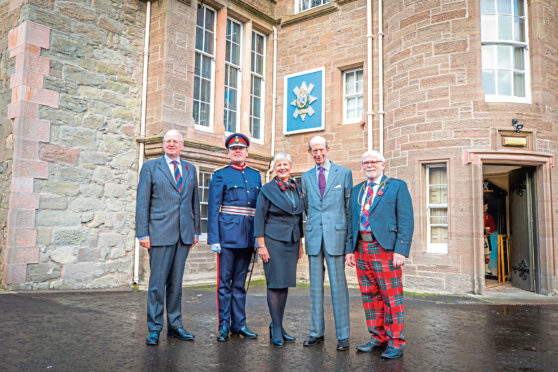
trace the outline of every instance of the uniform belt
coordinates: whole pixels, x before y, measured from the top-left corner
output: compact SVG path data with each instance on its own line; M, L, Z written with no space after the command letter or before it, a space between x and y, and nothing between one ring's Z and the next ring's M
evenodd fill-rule
M361 241L366 242L372 242L376 240L371 232L360 232L359 230L360 239Z
M255 208L248 207L234 206L229 206L221 205L220 210L221 213L231 214L236 215L255 216Z

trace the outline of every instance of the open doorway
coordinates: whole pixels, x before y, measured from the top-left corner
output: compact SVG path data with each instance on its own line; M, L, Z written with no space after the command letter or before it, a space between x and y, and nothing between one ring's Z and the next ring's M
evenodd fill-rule
M485 280L485 289L503 289L511 287L519 288L528 291L539 292L539 272L537 230L536 191L535 178L536 168L528 166L508 165L498 165L484 164L483 169L483 197Z

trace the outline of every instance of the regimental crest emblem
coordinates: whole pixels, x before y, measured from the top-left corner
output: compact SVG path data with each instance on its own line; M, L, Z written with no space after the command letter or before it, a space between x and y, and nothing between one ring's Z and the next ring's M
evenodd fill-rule
M311 105L318 99L310 94L314 88L313 84L306 85L306 82L302 82L301 86L298 86L293 89L293 93L296 95L296 99L289 103L296 108L293 113L293 117L296 118L300 115L301 119L304 121L307 115L312 116L315 112Z

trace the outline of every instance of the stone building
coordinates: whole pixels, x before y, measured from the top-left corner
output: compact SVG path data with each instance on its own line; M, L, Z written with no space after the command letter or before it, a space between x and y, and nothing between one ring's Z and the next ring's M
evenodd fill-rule
M110 288L146 282L146 253L137 248L134 237L135 193L139 166L146 160L162 155L162 132L175 127L185 134L184 158L198 165L204 217L208 183L214 169L228 163L222 140L228 132L241 131L252 136L249 161L266 179L272 154L281 150L293 155L296 176L313 166L305 147L310 137L320 134L329 140L331 160L352 169L355 183L361 182L360 155L369 148L379 149L387 159L386 174L407 180L414 202L416 228L410 257L403 271L407 290L480 293L502 281L525 290L554 295L558 293L558 211L553 204L558 191L555 157L558 153L558 0L317 0L122 0L0 0L0 237L2 286L15 289ZM186 282L209 282L215 278L215 260L203 239L188 257ZM299 270L301 280L308 278L304 260ZM357 284L354 272L348 270L352 286Z

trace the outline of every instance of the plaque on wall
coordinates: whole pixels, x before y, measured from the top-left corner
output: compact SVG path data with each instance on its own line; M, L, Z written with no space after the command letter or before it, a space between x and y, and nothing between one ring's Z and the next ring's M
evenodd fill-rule
M283 133L286 135L321 130L325 129L324 112L324 67L300 72L285 76L284 87L285 87L284 100L284 122Z

